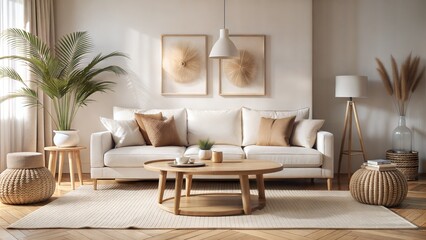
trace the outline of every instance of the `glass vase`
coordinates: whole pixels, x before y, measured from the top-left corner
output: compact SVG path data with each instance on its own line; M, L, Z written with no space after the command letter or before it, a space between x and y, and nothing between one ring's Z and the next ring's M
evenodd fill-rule
M412 133L410 129L406 126L406 121L405 116L399 116L398 126L393 130L392 141L392 148L394 152L399 153L410 153L412 150Z

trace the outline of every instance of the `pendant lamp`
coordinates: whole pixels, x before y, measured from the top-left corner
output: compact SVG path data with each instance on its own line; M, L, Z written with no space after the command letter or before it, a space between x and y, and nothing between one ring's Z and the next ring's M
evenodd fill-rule
M220 36L219 38L214 45L210 53L209 57L212 58L224 59L229 58L236 58L240 55L234 43L230 40L229 35L229 30L225 28L226 7L225 9L226 4L225 0L224 1L224 24L222 29L220 29Z

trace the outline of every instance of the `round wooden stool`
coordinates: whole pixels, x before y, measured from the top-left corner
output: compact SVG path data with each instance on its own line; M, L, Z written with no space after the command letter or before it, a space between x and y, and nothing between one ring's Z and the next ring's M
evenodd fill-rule
M48 167L54 177L56 173L56 163L59 154L58 180L58 185L60 185L62 179L62 175L63 163L65 159L66 154L68 154L69 166L70 177L71 185L73 190L75 189L74 170L73 164L74 160L76 162L78 177L79 177L80 185L83 185L82 175L82 171L80 155L80 151L87 148L82 146L70 147L64 147L50 146L43 149L50 153L49 158L49 167Z
M55 181L48 169L44 167L44 161L42 153L32 152L17 152L7 154L7 169L0 174L0 199L2 203L9 204L26 204L44 201L51 197L55 190Z

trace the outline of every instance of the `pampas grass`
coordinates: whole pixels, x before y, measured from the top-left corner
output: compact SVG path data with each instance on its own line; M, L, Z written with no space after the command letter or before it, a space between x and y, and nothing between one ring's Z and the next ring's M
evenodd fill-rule
M419 83L423 77L425 70L424 66L419 74L418 73L419 65L420 61L420 57L417 56L412 59L411 52L402 64L400 69L398 69L398 65L394 57L391 54L392 78L392 82L387 71L380 59L376 58L377 65L378 65L377 69L385 87L387 93L392 96L399 113L401 116L405 116L410 99L413 93L417 87Z

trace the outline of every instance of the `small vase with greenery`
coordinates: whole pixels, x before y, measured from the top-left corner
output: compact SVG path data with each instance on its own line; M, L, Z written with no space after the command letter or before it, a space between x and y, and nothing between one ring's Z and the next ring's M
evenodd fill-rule
M87 56L90 52L92 47L92 43L87 32L76 32L66 35L57 41L55 45L51 48L35 35L20 29L6 29L1 35L5 42L18 51L18 55L4 56L0 56L0 60L5 59L9 59L16 62L23 63L27 66L31 74L30 79L25 79L21 77L16 69L9 67L0 67L0 78L8 78L20 82L22 87L18 90L0 98L0 103L9 99L22 97L26 99L25 106L36 106L43 107L50 116L56 129L60 131L71 131L72 123L79 109L94 100L90 98L94 93L101 92L105 92L111 90L114 82L96 79L100 74L110 72L120 75L126 73L124 69L115 65L99 66L103 61L113 57L126 57L123 53L117 52L113 52L106 55L98 54L92 60L87 60ZM46 107L39 99L39 91L43 92L45 95L51 99L53 110ZM61 146L64 147L77 144L73 143L68 143Z
M202 140L204 139L202 139L198 141L199 148L200 148L198 156L199 156L199 159L206 160L207 160L211 159L212 153L211 149L214 144L214 142L212 142L208 139Z
M391 54L392 80L382 62L377 57L376 60L378 66L377 70L384 84L386 90L389 95L393 97L393 101L399 113L399 118L398 127L394 129L392 139L392 148L394 152L403 153L411 152L412 148L412 134L410 129L406 125L406 120L405 118L409 103L412 95L417 88L425 72L425 67L418 73L420 62L420 57L417 56L413 58L410 53L399 69L394 57Z

